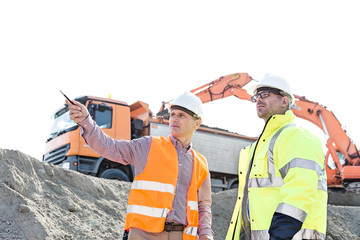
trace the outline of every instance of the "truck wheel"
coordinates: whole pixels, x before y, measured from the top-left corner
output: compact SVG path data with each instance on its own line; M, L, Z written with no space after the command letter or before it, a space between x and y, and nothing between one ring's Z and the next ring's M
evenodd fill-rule
M101 178L110 179L114 179L116 180L129 182L130 180L128 176L122 171L118 169L108 169L101 173L99 177Z
M231 185L230 188L230 189L234 189L238 188L238 183L235 183Z

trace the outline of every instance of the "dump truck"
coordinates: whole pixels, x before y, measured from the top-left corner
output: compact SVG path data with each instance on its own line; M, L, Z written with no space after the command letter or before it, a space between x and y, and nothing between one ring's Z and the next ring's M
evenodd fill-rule
M88 146L81 135L80 127L69 118L68 107L66 104L56 111L52 118L53 122L50 135L46 142L46 149L43 157L43 161L96 177L126 181L133 181L135 176L133 167L130 165L124 165L105 158L99 155ZM104 132L112 138L120 140L129 140L139 138L145 136L167 136L170 134L169 123L166 114L158 114L155 117L146 102L138 101L130 105L123 101L115 100L111 98L104 98L92 96L83 96L75 99L87 107L90 115ZM209 127L202 125L193 136L192 142L194 149L206 156L211 176L212 192L234 188L238 187L238 181L237 174L239 153L241 149L247 146L257 139L222 129Z

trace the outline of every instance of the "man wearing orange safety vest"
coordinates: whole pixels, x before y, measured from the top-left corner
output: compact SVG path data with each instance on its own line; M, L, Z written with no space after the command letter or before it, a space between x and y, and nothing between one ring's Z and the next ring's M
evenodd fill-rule
M213 240L213 232L211 228L212 217L211 212L211 190L210 175L205 157L192 148L191 142L194 132L200 127L203 115L202 102L198 97L191 93L187 92L169 103L170 117L169 124L171 134L167 137L144 137L129 141L112 139L104 133L91 118L85 106L75 100L73 106L68 100L70 118L80 125L83 137L89 146L100 155L108 159L125 164L133 164L135 171L135 177L130 190L125 226L125 230L130 240L141 239L173 239L196 240L198 236L200 240Z
M293 239L325 239L327 214L327 185L324 158L321 141L308 131L296 126L294 122L295 117L290 107L295 101L290 86L286 80L280 77L268 75L260 82L248 90L252 95L252 101L256 103L257 115L265 121L265 126L257 141L241 151L239 159L239 184L237 200L226 238L226 240L263 240L268 239L272 240Z

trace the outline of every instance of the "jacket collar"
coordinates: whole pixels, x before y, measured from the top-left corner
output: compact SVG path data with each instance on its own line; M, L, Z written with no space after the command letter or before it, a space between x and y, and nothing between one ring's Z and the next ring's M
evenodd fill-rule
M296 117L295 116L291 110L289 110L284 113L286 114L277 114L270 117L266 123L266 124L263 131L262 136L266 138L272 134L278 129L283 126L289 123L292 123Z

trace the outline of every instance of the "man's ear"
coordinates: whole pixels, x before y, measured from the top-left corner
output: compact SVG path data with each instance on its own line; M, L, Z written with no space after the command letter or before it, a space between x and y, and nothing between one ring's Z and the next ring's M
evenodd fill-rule
M195 122L195 129L197 130L200 126L202 122L202 120L200 119L196 119Z
M284 108L288 109L289 104L290 100L289 97L286 96L282 97L281 107L282 106Z

